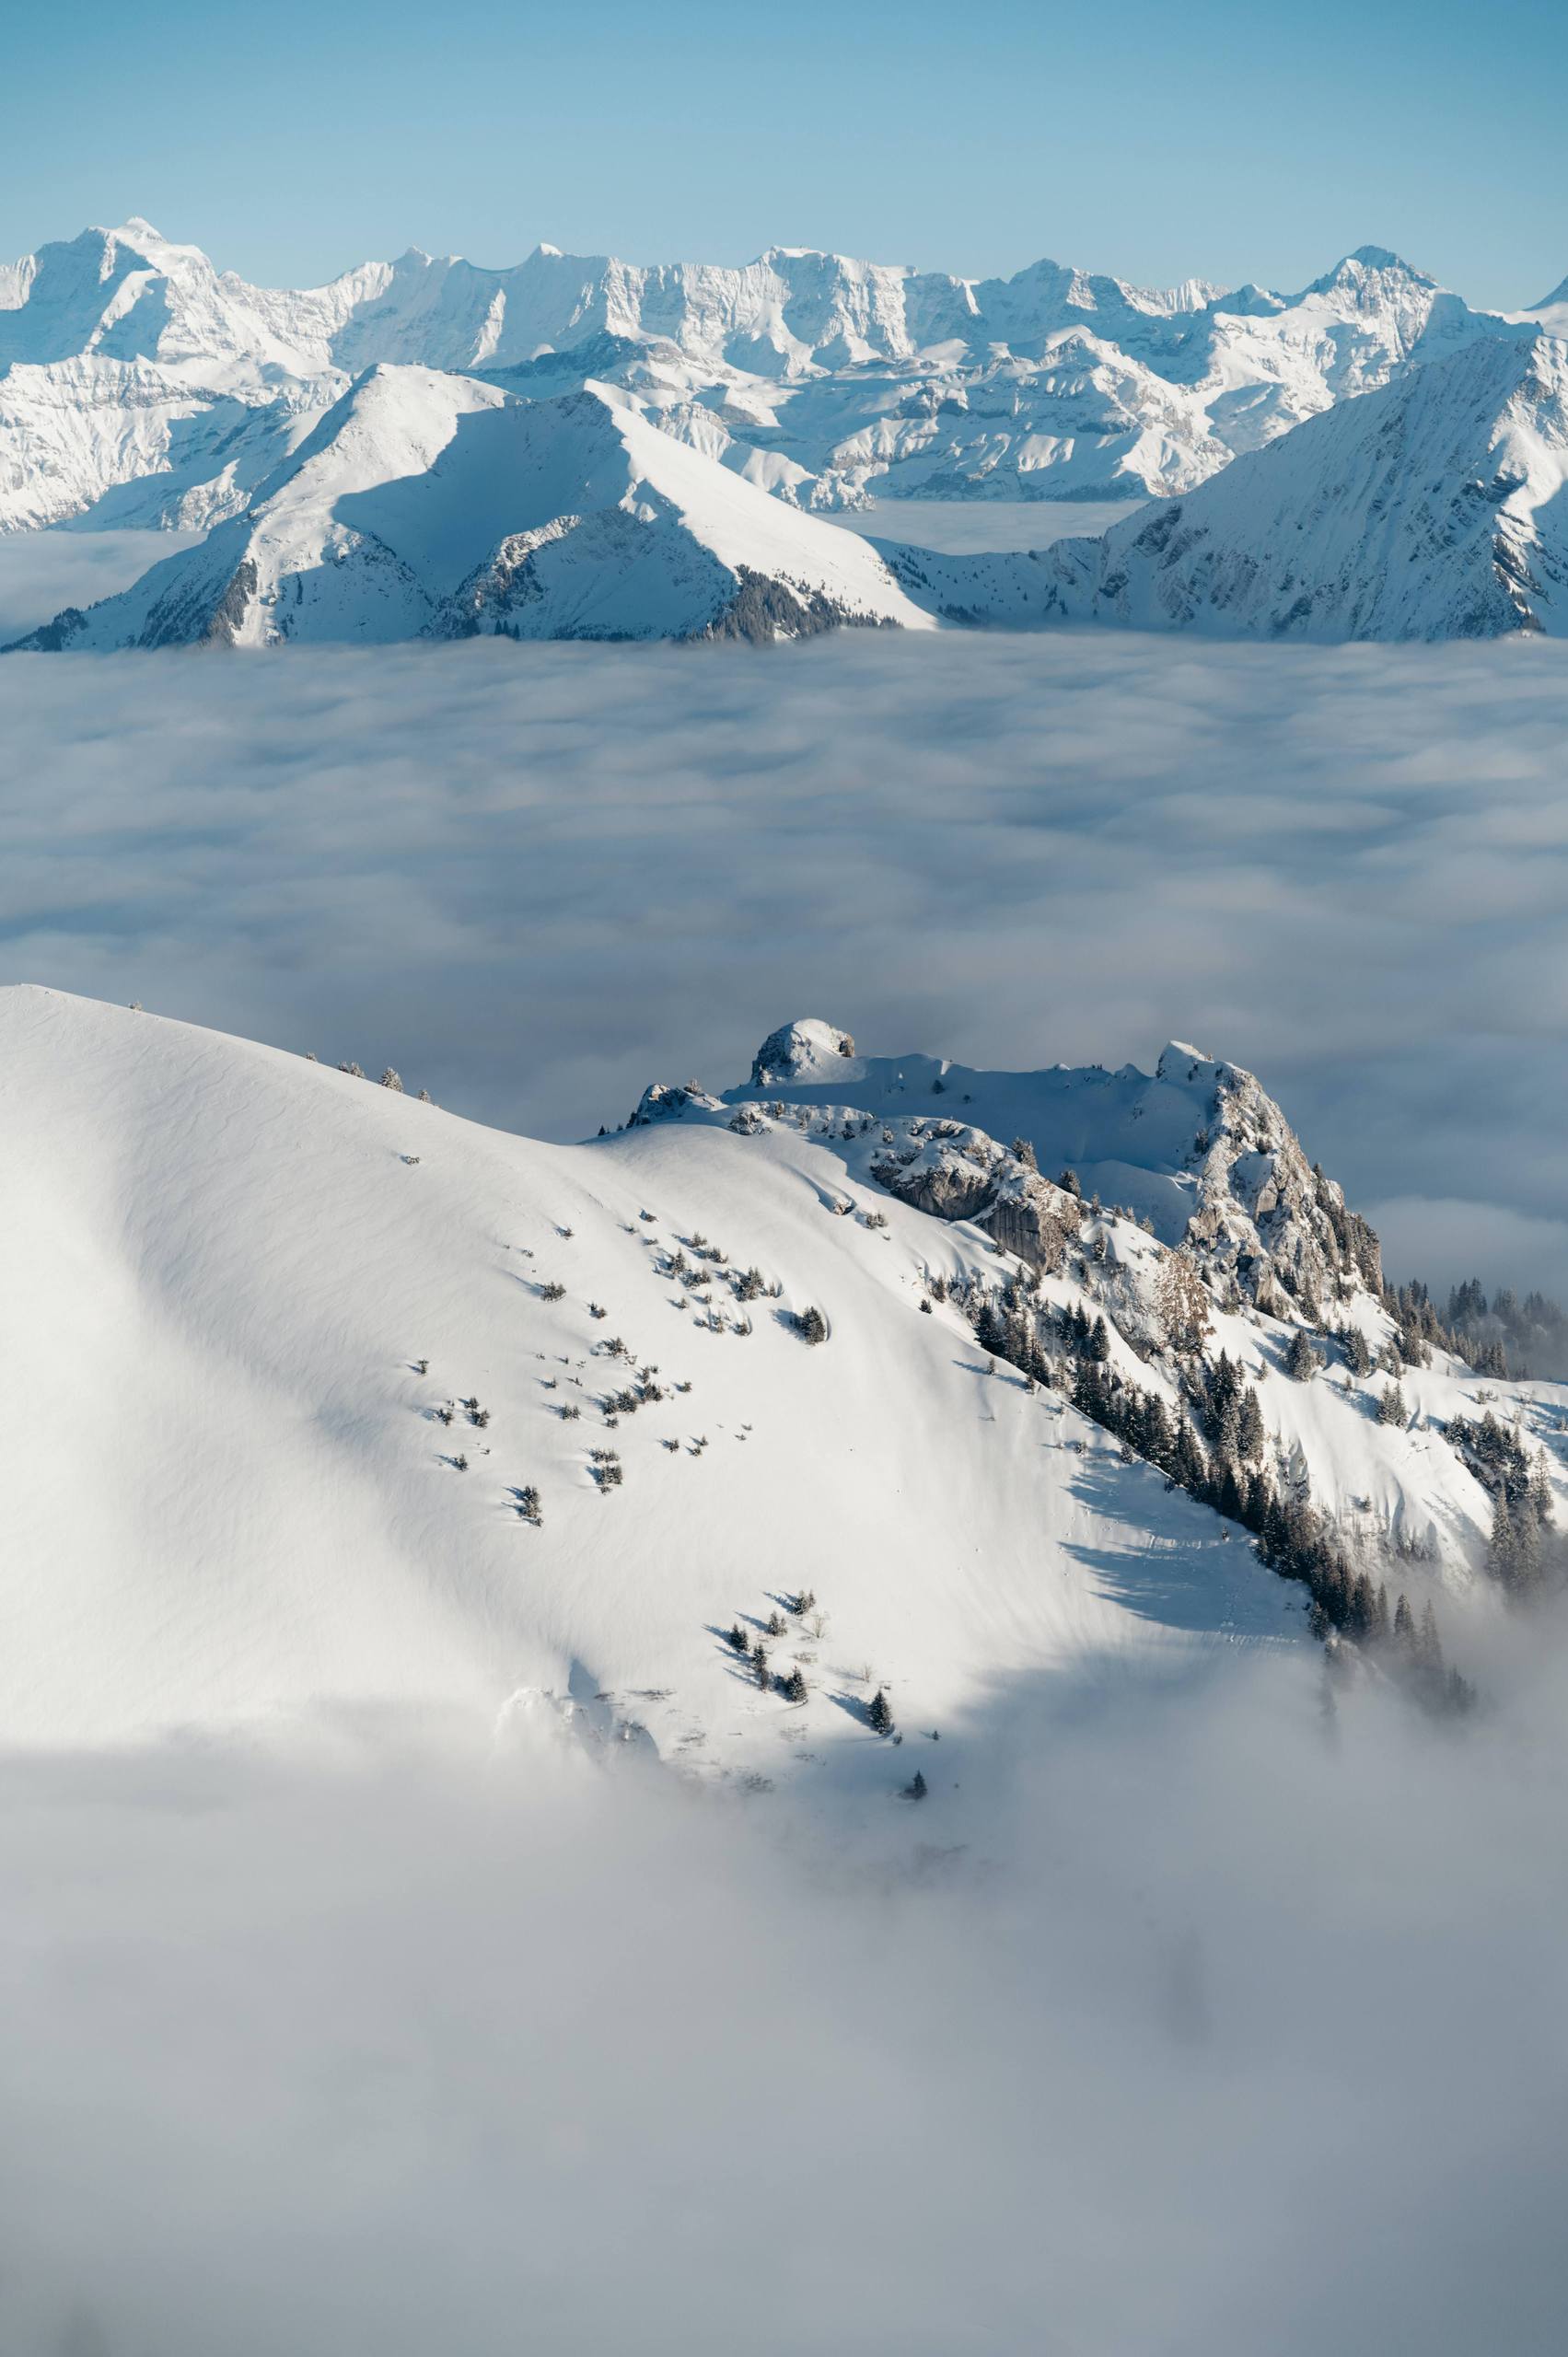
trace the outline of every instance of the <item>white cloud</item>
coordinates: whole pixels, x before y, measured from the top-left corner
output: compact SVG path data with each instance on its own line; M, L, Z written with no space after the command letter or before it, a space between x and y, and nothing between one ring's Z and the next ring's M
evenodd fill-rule
M110 2357L339 2357L346 2340L397 2357L637 2349L663 2357L817 2350L947 2357L957 2349L1320 2357L1325 2348L1554 2351L1568 2305L1554 2212L1563 2158L1558 2026L1564 1896L1550 1873L1565 1796L1561 1677L1493 1662L1507 1710L1443 1734L1372 1692L1346 1693L1330 1729L1309 1663L1231 1656L1172 1686L1116 1679L1096 1700L1021 1686L986 1716L980 1787L831 1833L782 1792L726 1803L681 1795L656 1771L546 1780L538 1763L372 1745L336 1763L198 1749L103 1760L0 1763L0 2338L22 2357L99 2348Z
M649 1077L738 1078L759 1038L784 1016L819 1012L885 1050L928 1045L981 1062L1150 1059L1173 1033L1255 1068L1355 1201L1454 1197L1537 1220L1557 1215L1568 1106L1553 1081L1568 1006L1560 947L1568 913L1568 837L1560 794L1568 656L1551 646L1320 650L1202 646L1111 634L925 641L852 633L780 652L482 644L281 657L12 658L0 668L0 970L401 1071L475 1116L565 1136L621 1118ZM1473 1261L1493 1283L1483 1210Z

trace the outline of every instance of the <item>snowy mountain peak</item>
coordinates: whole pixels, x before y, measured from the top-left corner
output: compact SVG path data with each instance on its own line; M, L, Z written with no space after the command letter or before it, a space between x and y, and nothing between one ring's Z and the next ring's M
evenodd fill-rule
M205 523L242 512L262 440L286 448L295 417L330 405L347 378L381 361L461 372L528 371L546 354L562 364L546 392L560 391L568 355L593 354L581 374L614 375L662 425L788 502L822 508L862 502L868 492L937 498L1179 494L1334 401L1366 390L1496 326L1380 248L1363 248L1299 296L1220 290L1195 278L1162 291L1045 259L1003 279L970 278L779 245L738 269L687 263L643 267L540 244L517 266L491 269L411 248L395 261L361 264L323 287L291 291L254 287L134 218L0 270L0 530L93 512L104 522ZM140 503L115 496L145 483Z
M1052 551L1066 611L1149 628L1185 627L1218 635L1297 636L1320 640L1437 640L1568 630L1568 343L1500 321L1501 333L1460 347L1308 421L1184 497L1127 518L1098 544L1066 543Z
M1156 1067L1156 1078L1164 1081L1179 1077L1190 1078L1199 1069L1215 1073L1232 1068L1218 1065L1202 1050L1181 1041L1170 1041L1162 1051Z
M788 1024L770 1034L754 1057L750 1078L754 1086L765 1087L781 1083L801 1083L843 1079L855 1056L854 1038L819 1019L808 1018Z
M761 643L846 624L933 628L931 617L904 596L872 544L773 499L711 458L657 430L619 389L595 388L528 402L479 377L383 361L369 366L257 489L245 514L215 528L201 546L157 565L133 588L82 613L69 610L23 643L31 651L200 644L259 647L292 643L389 643L415 637L746 638Z

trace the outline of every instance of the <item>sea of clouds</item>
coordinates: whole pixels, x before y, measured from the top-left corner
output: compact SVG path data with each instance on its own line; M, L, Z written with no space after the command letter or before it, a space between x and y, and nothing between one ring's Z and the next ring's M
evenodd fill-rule
M927 1048L978 1063L1153 1061L1173 1035L1257 1070L1326 1167L1383 1230L1395 1272L1568 1290L1568 1235L1560 1202L1568 1101L1561 1086L1568 909L1568 652L1546 645L1318 649L1212 646L1118 634L916 638L852 633L790 650L462 645L226 661L204 656L8 658L0 668L0 971L401 1074L475 1118L564 1138L622 1120L651 1078L730 1084L777 1022L819 1013L881 1052Z
M1221 1653L1182 1677L996 1697L980 1787L832 1827L788 1794L697 1798L664 1775L357 1730L302 1749L187 1742L111 1759L0 1759L0 2340L22 2357L412 2357L591 2352L1225 2357L1556 2352L1568 2322L1559 2220L1568 2057L1562 2010L1568 1744L1554 1626L1464 1654L1484 1705L1463 1727L1434 1727L1366 1688L1327 1706L1318 1659ZM1315 651L1080 636L910 639L860 633L787 650L470 646L307 656L14 658L0 666L0 971L402 1074L460 1112L561 1137L621 1119L649 1078L729 1083L780 1019L821 1013L880 1051L929 1046L975 1062L1142 1062L1175 1034L1255 1068L1409 1271L1568 1288L1562 1194L1568 650L1532 646Z
M1356 1684L1331 1703L1310 1657L1224 1656L1178 1677L999 1697L980 1790L929 1797L900 1802L893 1771L879 1817L831 1831L787 1793L693 1796L663 1773L345 1733L304 1753L190 1744L113 1760L0 1760L0 2345L22 2357L512 2357L512 2353L865 2357L1312 2357L1352 2349L1390 2357L1556 2357L1568 2320L1560 2217L1568 2082L1561 1965L1568 1918L1560 1833L1568 1789L1561 1654L1537 1627L1527 1658L1480 1660L1490 1706L1458 1730Z

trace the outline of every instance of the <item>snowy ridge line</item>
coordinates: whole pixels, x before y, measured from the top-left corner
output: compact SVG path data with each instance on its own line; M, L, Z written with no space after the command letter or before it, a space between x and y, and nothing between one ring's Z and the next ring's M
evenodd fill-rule
M1155 1074L987 1074L935 1059L864 1057L827 1024L786 1025L756 1059L767 1092L650 1091L633 1124L576 1148L493 1133L348 1071L42 990L0 992L0 1039L12 1111L0 1234L12 1325L0 1403L18 1438L0 1708L14 1740L65 1742L364 1708L476 1711L528 1743L627 1747L722 1786L788 1776L883 1792L875 1695L899 1728L938 1726L957 1771L995 1679L1028 1667L1070 1681L1115 1654L1176 1658L1195 1645L1288 1639L1312 1612L1369 1661L1420 1675L1429 1604L1449 1620L1497 1608L1497 1497L1516 1517L1516 1585L1551 1555L1568 1392L1478 1379L1376 1290L1371 1245L1306 1164L1279 1111L1237 1068L1174 1049ZM1113 1171L1138 1208L1108 1213L1089 1190ZM1040 1177L1064 1140L1085 1176Z
M511 270L417 252L353 269L325 287L290 292L253 287L135 219L50 246L0 274L0 528L28 528L86 515L100 525L205 526L241 514L255 485L354 380L384 363L480 377L530 400L611 381L663 430L790 505L830 510L882 497L1083 499L1182 493L1310 417L1483 339L1531 334L1538 320L1478 312L1384 248L1365 247L1295 294L1190 283L1162 292L1042 260L1007 280L972 280L780 247L738 270L692 264L644 268L541 246ZM1563 324L1559 289L1537 313L1548 329Z

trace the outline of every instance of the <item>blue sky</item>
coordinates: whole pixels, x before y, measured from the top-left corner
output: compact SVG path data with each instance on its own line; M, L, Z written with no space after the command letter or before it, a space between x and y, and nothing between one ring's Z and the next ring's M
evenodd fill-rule
M1568 273L1567 10L1541 0L1281 7L1261 0L1117 0L1117 6L805 0L774 14L703 1L596 0L594 7L286 0L244 14L169 0L132 10L86 0L54 11L18 0L8 14L0 90L0 254L138 212L255 279L297 284L412 244L510 262L539 239L633 259L745 260L771 242L818 245L978 275L1016 268L1044 252L1153 284L1190 274L1298 285L1361 242L1389 244L1479 301L1508 306L1536 298Z

